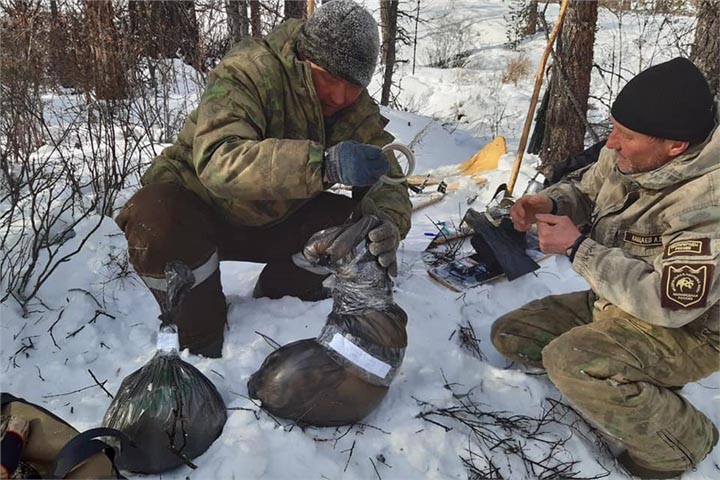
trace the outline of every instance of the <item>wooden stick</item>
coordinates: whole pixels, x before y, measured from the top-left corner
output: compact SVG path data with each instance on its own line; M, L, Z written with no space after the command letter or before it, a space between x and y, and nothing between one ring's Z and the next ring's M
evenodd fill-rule
M307 17L309 17L313 14L314 10L314 0L308 0L307 3Z
M533 93L521 137L520 142L508 185L506 196L511 196L518 176L529 134L530 127L532 123L535 110L544 74L545 66L552 47L564 20L569 0L562 0L559 15L556 23L550 35L539 66L536 75Z

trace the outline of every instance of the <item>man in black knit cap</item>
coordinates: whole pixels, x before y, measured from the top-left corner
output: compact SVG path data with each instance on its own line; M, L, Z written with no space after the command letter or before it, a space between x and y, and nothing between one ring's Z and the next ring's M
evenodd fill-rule
M541 247L547 253L565 254L592 289L539 299L498 319L493 326L492 341L500 352L517 362L543 368L568 401L602 431L625 446L618 459L629 472L642 478L672 478L701 462L718 442L718 431L711 421L677 392L682 386L720 370L720 131L717 127L716 107L703 74L687 59L677 58L642 71L623 88L612 107L612 131L597 163L589 167L581 179L563 181L536 194L520 198L510 211L515 228L524 232L536 223Z

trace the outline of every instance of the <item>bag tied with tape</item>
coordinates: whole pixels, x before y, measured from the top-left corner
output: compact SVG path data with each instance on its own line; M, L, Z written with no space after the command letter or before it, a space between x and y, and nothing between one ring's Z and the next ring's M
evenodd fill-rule
M158 337L158 351L147 364L124 379L105 415L103 425L120 430L128 436L138 447L129 452L123 452L118 460L120 468L134 472L157 473L166 471L184 464L195 468L191 460L204 453L221 433L226 420L226 410L224 402L214 385L194 366L182 360L179 355L179 342L176 328L172 320L184 294L194 283L192 271L183 264L175 262L166 267L166 278L168 282L168 303L163 306L162 323Z
M376 216L366 215L357 222L323 230L311 237L301 256L294 259L299 266L317 271L323 270L335 273L336 283L333 292L333 308L320 334L315 338L301 340L285 345L270 354L248 382L250 397L261 400L263 408L277 416L296 420L301 423L322 426L342 425L357 422L373 411L384 397L402 362L407 342L406 329L407 315L392 299L392 279L367 249L367 233L380 223Z

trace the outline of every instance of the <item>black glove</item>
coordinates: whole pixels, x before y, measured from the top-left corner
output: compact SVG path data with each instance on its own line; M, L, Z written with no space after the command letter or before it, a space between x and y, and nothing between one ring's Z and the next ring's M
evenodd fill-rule
M386 269L391 276L397 276L397 263L396 254L400 239L400 234L398 228L390 217L386 215L380 215L381 224L373 229L367 234L370 241L368 248L371 254L376 256L379 264Z
M344 141L326 150L324 161L324 178L327 183L340 183L352 186L369 186L374 184L388 171L389 165L384 157L381 149L375 146L352 141Z

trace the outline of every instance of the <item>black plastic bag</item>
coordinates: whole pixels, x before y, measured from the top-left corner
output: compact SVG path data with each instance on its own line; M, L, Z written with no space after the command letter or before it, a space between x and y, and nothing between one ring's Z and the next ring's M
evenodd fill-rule
M158 338L158 351L148 363L125 378L104 417L103 424L125 433L138 447L121 452L117 463L120 469L143 473L160 473L184 464L195 468L191 460L205 452L221 433L227 417L225 404L214 385L195 367L181 359L178 351L179 345L176 327L170 323L174 312L182 300L183 292L188 290L194 282L191 270L182 264L175 264L165 269L168 282L168 303L164 308L161 317L163 321Z
M333 292L333 308L321 333L315 338L301 340L285 345L270 354L247 383L250 396L261 400L263 408L277 416L316 426L333 426L358 422L374 410L384 397L402 361L407 343L406 331L407 315L392 299L392 282L386 271L367 250L367 233L380 222L376 217L369 215L355 223L320 231L311 238L303 252L303 258L310 268L324 267L336 274L336 283Z

